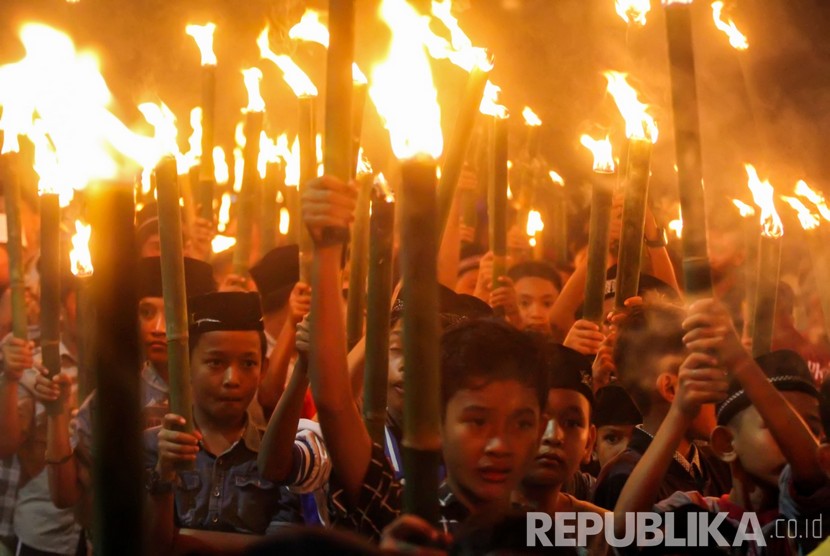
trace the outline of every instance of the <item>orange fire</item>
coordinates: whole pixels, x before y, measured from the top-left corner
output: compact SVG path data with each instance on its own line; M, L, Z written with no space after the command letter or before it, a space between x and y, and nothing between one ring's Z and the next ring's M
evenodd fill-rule
M257 39L257 44L260 50L260 54L261 58L271 61L283 72L284 79L297 97L309 97L318 95L318 91L316 87L310 79L288 55L277 55L270 49L269 40L269 27L266 26Z
M525 106L522 112L522 114L526 124L531 127L537 127L542 125L542 121L534 112L529 106Z
M526 229L526 233L535 244L535 235L544 229L544 224L539 211L531 210L528 214Z
M287 235L289 230L290 222L290 211L285 207L280 207L279 227L279 231L280 235Z
M422 18L406 0L383 0L378 13L392 32L391 42L386 60L374 66L369 94L390 135L393 151L398 159L408 159L423 154L437 160L443 149L440 108L428 58L425 54L422 36L418 31Z
M214 177L217 184L227 184L229 180L229 169L224 150L221 146L215 146L212 153L214 165Z
M188 152L177 156L177 165L180 172L185 172L198 165L202 154L201 148L202 130L202 109L199 107L194 107L190 114L190 122L192 133L188 140Z
M244 111L247 112L263 112L265 109L265 102L260 93L260 82L263 76L261 70L255 67L242 70L243 78L248 97L248 104Z
M285 186L298 188L300 180L300 169L301 165L300 158L300 147L298 137L295 137L290 151L286 159L285 180Z
M821 193L813 190L803 179L796 183L795 194L805 198L813 204L815 205L821 216L825 221L830 221L830 209L827 205L824 197Z
M643 26L647 23L647 13L651 10L650 0L615 0L617 14L627 23L630 24L634 23Z
M748 185L753 195L755 204L761 208L761 222L763 229L761 235L772 238L780 238L783 234L783 225L776 211L774 203L774 189L768 180L762 182L759 177L756 170L752 164L745 164L745 168L748 176Z
M214 254L223 252L234 246L237 242L236 238L217 234L211 241L211 249Z
M564 187L565 183L565 182L564 178L555 171L551 170L550 172L549 170L549 177L553 183L561 187Z
M649 106L638 101L637 91L628 84L626 74L613 71L608 71L604 73L608 83L607 89L613 98L626 123L626 134L628 138L646 140L656 144L658 136L658 129L654 120L646 111Z
M290 39L316 43L328 48L330 41L330 35L327 26L320 21L320 14L315 10L307 8L300 21L291 28L288 35ZM358 84L367 84L368 82L365 76L356 63L352 64L353 81Z
M208 23L204 25L187 24L186 29L186 33L194 38L201 55L201 66L213 66L217 65L217 59L213 50L214 34L216 27L215 23Z
M746 218L755 214L755 209L751 206L737 199L732 200L733 205L737 207L739 211L741 217Z
M261 178L265 179L267 171L267 164L272 163L279 162L280 158L276 142L268 137L264 130L260 134L259 151L257 163L258 172Z
M713 14L713 18L715 25L718 29L726 34L732 47L738 50L746 50L749 46L746 36L741 33L731 18L726 20L723 19L723 15L724 1L718 0L711 4Z
M586 134L581 136L580 143L593 153L593 172L600 173L611 174L615 172L615 164L612 151L612 145L608 136L601 140L596 140Z
M820 217L814 214L798 198L786 196L781 196L781 199L791 206L796 212L800 223L803 229L807 231L815 229L820 226Z
M499 97L501 93L501 88L495 85L490 81L488 80L485 86L485 89L480 106L480 112L483 114L500 118L508 118L508 111L505 106L498 103Z
M217 225L218 232L225 232L230 220L231 197L229 192L224 192L221 198L218 216Z
M75 234L71 237L72 248L69 254L71 271L76 277L89 276L94 272L89 249L89 242L91 234L91 226L87 224L83 224L80 220L75 220Z
M682 239L683 224L682 213L679 218L670 221L667 226L669 230L673 232L678 239Z
M423 28L424 38L430 56L437 59L447 59L452 63L468 72L472 71L476 67L486 72L490 71L493 66L491 57L484 48L474 47L472 42L460 26L457 19L452 14L452 0L445 0L441 1L433 0L432 5L432 14L443 23L450 33L450 42L434 34L429 28L429 22L425 17L422 21L424 24Z

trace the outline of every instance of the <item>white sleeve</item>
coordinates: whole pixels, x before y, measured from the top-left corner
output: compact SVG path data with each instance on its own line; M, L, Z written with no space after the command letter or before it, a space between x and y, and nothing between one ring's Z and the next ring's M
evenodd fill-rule
M309 493L325 487L328 483L331 472L331 461L318 423L302 418L299 423L294 445L294 453L298 461L295 467L294 479L288 488L293 492L298 493Z

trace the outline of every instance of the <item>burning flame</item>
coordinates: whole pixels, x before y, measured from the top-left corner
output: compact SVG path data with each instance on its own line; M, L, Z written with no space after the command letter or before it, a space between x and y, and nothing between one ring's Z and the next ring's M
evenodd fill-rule
M188 140L189 151L178 157L177 165L180 171L185 170L185 171L198 165L202 154L201 148L202 130L202 109L199 107L194 107L190 114L190 122L192 133Z
M276 141L273 140L267 137L265 131L261 131L257 164L258 171L261 178L265 179L267 171L267 165L270 163L275 163L280 161L280 153Z
M628 24L635 23L644 26L647 22L646 14L651 10L650 0L616 0L616 10L619 16Z
M798 198L786 196L781 196L781 199L787 203L797 212L798 218L803 229L808 231L818 228L820 225L820 218L814 214Z
M537 127L542 125L542 121L540 119L533 111L529 106L525 106L522 112L526 125L533 127Z
M612 151L612 146L610 140L607 135L604 140L596 140L586 134L581 137L580 141L582 145L592 152L594 158L593 165L593 171L597 173L603 173L610 174L615 172L615 164Z
M71 237L72 248L69 254L70 260L71 272L76 276L90 276L93 272L93 267L89 250L89 242L91 234L91 226L83 224L80 220L75 220L75 234Z
M493 66L491 58L485 49L472 46L472 42L460 26L457 19L452 14L452 0L445 0L441 1L433 0L432 5L432 14L443 23L450 32L450 43L434 34L429 28L428 20L423 27L424 40L430 55L436 59L447 59L452 63L468 72L477 67L483 71L489 72Z
M824 220L830 221L830 208L828 208L823 195L809 187L805 181L801 180L797 184L795 190L795 194L805 198L816 206L817 209Z
M738 209L741 217L746 218L755 214L755 209L751 206L737 199L733 199L732 202Z
M608 81L607 90L613 97L618 108L626 123L626 136L633 139L641 139L656 143L658 136L658 130L654 120L650 115L646 113L647 105L640 102L637 97L637 92L628 83L626 74L613 71L603 73Z
M288 35L290 39L316 43L328 48L330 41L330 35L327 26L320 21L320 14L315 10L307 8L300 21L290 29ZM356 63L352 64L353 81L358 84L367 84L368 80Z
M213 50L214 33L217 26L213 23L208 23L203 25L190 24L186 26L186 33L193 37L200 51L201 57L201 66L217 66L217 59Z
M222 232L226 231L230 218L231 198L229 192L224 192L221 199L217 222L217 227L218 231Z
M35 148L34 159L34 170L39 175L38 190L40 195L50 194L59 195L60 206L66 207L72 199L74 191L70 188L66 187L66 183L61 174L58 156L50 139L46 134L41 121L36 119L28 135Z
M480 106L480 112L483 114L500 118L507 118L509 114L505 106L499 104L498 102L501 92L501 88L495 85L488 80L485 86L485 89Z
M285 180L285 186L298 188L300 180L300 170L301 166L300 157L300 147L298 137L295 137L288 158L286 159Z
M565 184L565 180L556 172L552 170L550 171L549 172L549 176L551 180L554 184L558 185L563 188Z
M712 3L713 18L715 25L718 29L726 34L732 47L738 50L746 50L749 46L746 36L741 33L731 18L725 21L722 16L724 5L723 1L718 0Z
M397 158L406 159L421 155L427 155L437 160L443 149L443 140L441 129L440 109L428 59L425 54L423 42L418 30L422 22L421 16L404 0L383 0L380 9L380 16L393 33L387 59L373 67L372 82L369 93L390 135L393 150Z
M285 207L280 208L279 221L279 235L287 235L289 230L290 220L290 211Z
M235 245L237 242L236 238L228 236L220 235L216 235L211 241L211 249L213 253L220 253L227 250Z
M669 222L667 227L673 232L678 239L682 238L683 225L682 214L681 217L677 219L672 220Z
M322 134L318 133L315 140L316 146L316 159L318 163L317 166L317 176L324 176L323 153L322 138Z
M229 169L224 151L221 146L215 146L212 153L214 165L214 176L217 184L227 184L229 180Z
M283 73L284 79L297 97L303 97L318 96L318 91L316 87L310 79L288 55L277 55L270 49L269 40L269 28L267 25L260 34L257 40L257 44L260 50L260 56L264 59L268 60L276 64Z
M753 195L754 201L761 209L761 223L763 227L762 235L771 238L777 238L783 236L783 225L776 211L774 204L774 189L768 180L762 182L759 177L756 170L752 164L745 164L745 168L748 176L748 185Z
M359 147L358 160L356 171L356 176L365 176L373 174L373 169L371 164L362 147Z
M244 112L263 112L265 109L265 103L260 92L260 82L262 78L262 72L257 68L251 68L247 69L243 69L242 73L248 96L248 104Z
M529 237L534 238L536 234L544 229L544 224L542 220L540 212L535 210L531 210L528 214L527 224L526 228L526 232Z
M236 193L240 192L242 187L244 171L244 156L242 148L236 147L233 151L234 173L233 191Z

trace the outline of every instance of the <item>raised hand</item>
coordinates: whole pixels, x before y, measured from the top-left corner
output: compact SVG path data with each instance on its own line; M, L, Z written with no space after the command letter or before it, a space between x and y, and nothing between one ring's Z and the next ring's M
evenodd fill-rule
M695 302L690 306L687 317L683 324L683 328L687 331L683 340L688 349L695 352L708 352L717 357L720 365L728 369L741 358L749 356L742 344L739 336L735 330L731 317L722 304L713 299L703 299Z
M567 347L586 355L592 355L598 353L605 338L598 325L590 321L580 319L575 322L569 331L563 343Z
M24 371L34 366L33 352L34 348L34 343L30 341L9 336L2 344L2 349L4 361L4 374L6 379L14 382L19 381L22 376Z
M185 425L185 418L175 414L167 414L164 418L158 437L158 458L156 470L162 480L172 482L176 477L176 469L179 464L194 462L200 449L199 444L202 438L201 432L195 431L191 434L177 430Z
M303 190L302 199L302 207L303 219L315 244L321 244L323 240L323 231L327 228L348 228L354 219L358 189L354 184L344 182L334 177L326 175L314 179L307 183Z
M729 384L728 374L718 365L718 360L709 354L698 352L693 352L688 356L679 369L677 392L673 403L687 418L694 419L700 411L702 405L722 402L727 396Z
M300 323L303 319L311 310L311 290L310 286L302 282L297 282L292 290L289 299L289 305L293 322L296 324Z

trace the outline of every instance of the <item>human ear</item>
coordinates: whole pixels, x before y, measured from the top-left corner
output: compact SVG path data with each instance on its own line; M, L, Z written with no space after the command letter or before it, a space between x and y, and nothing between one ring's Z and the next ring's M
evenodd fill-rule
M657 377L655 385L658 393L668 404L672 403L676 395L677 376L668 373L662 373Z
M711 434L710 441L710 446L718 458L725 462L729 463L734 462L737 458L737 454L734 448L734 435L731 429L724 426L717 426Z
M586 464L590 463L595 445L596 441L597 434L597 430L595 425L591 424L588 431L588 437L582 459L581 463Z

